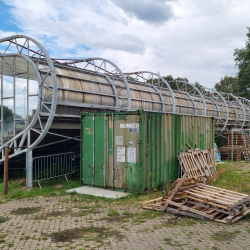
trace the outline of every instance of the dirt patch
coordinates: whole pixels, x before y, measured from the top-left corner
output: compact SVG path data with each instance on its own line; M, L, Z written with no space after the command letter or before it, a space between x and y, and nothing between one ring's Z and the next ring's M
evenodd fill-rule
M236 230L231 232L223 230L224 231L220 231L215 233L211 235L211 238L218 241L228 241L232 240L241 232L240 230Z
M72 210L71 209L67 209L63 211L60 211L54 210L48 213L43 214L38 216L35 216L34 219L43 220L45 220L49 218L50 217L55 217L64 216L72 213Z
M52 242L70 242L75 239L83 238L87 241L92 241L101 242L106 239L110 237L115 237L119 239L120 240L124 238L124 237L120 232L115 230L111 230L110 228L102 227L96 227L93 226L89 227L85 227L69 229L49 234L43 234L43 236L45 236L50 237Z
M187 217L172 217L174 218L167 219L166 223L165 221L165 225L166 227L183 226L189 226L196 225L198 220Z
M109 212L108 211L107 216L104 217L100 220L106 220L106 221L111 223L114 222L129 222L130 220L131 219L139 215L135 213L131 213L127 212L126 211L121 214L116 211L113 210Z
M11 214L18 215L27 215L37 213L41 210L42 207L27 207L25 208L19 208L15 210L13 210L12 209Z

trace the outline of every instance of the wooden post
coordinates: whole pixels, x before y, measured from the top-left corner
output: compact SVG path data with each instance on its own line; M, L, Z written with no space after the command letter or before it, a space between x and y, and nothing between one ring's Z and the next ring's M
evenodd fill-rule
M4 175L3 190L3 195L7 195L8 191L8 168L9 158L8 160L9 156L9 148L8 144L5 148L5 153L4 168Z

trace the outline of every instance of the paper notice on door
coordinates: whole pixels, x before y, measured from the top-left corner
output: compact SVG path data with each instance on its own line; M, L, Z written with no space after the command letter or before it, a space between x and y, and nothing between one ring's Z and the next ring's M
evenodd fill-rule
M123 145L123 136L115 136L115 139L116 145Z
M127 162L134 163L136 163L136 148L132 147L128 147L127 150Z
M117 162L125 162L125 147L117 147Z

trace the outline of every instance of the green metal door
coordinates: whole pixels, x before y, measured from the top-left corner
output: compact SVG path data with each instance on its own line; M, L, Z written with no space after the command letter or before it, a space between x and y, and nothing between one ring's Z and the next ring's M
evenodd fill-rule
M100 115L96 116L94 115L84 115L82 118L82 142L81 153L83 157L81 157L82 183L86 185L99 186L104 186L105 160L105 154L106 146L105 148L106 124L106 115Z
M83 116L82 117L82 143L81 150L82 158L81 156L82 183L86 185L92 185L93 177L92 179L93 165L93 147L94 129L93 116L85 115Z

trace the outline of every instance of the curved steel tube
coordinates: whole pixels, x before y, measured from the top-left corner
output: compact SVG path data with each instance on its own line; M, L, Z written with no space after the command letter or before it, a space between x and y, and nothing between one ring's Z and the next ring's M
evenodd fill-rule
M52 102L48 118L46 123L41 134L38 137L30 146L29 144L29 149L33 149L36 145L38 145L45 136L49 129L53 121L55 112L56 111L57 101L57 79L53 63L49 55L45 49L39 42L34 39L27 36L21 35L14 35L16 36L11 36L6 38L0 39L0 43L6 42L10 42L15 39L25 39L29 41L32 41L40 50L43 54L46 59L47 62L50 69L50 74L52 78L53 89L52 90ZM38 69L34 62L27 56L18 51L19 52L20 53L15 54L15 56L19 56L25 59L32 67L37 77L39 92L38 97L39 97L37 109L34 116L32 120L26 129L3 145L1 145L0 150L4 148L4 146L15 140L22 135L23 135L34 126L38 119L39 114L41 110L41 105L40 105L43 97L42 96L42 91L41 87L43 82ZM12 155L9 156L12 157L16 155L27 151L27 149L23 149L25 150L21 150L16 153ZM2 54L0 55L4 57L7 56L12 56L9 54ZM18 50L18 46L17 45L17 50Z

